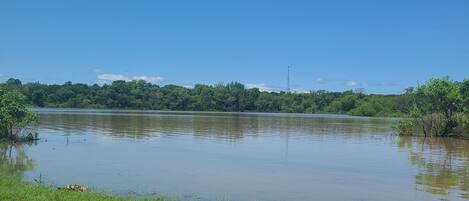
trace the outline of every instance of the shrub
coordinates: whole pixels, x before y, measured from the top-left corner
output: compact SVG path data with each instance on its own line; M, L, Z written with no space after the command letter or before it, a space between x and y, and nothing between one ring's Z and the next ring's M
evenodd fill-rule
M0 138L14 139L16 140L20 138L23 133L24 129L36 120L37 115L29 110L25 103L25 96L17 92L10 92L4 93L0 91Z
M405 119L406 120L401 120L397 122L393 125L393 128L396 130L398 134L402 136L407 135L414 135L414 125L415 125L413 120Z
M459 113L456 116L457 127L454 130L457 135L465 138L469 138L469 114Z

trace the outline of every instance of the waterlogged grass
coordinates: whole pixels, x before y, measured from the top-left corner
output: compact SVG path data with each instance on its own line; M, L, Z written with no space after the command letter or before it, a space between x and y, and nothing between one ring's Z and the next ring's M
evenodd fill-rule
M0 201L164 201L166 200L161 198L151 199L134 199L114 197L106 195L99 193L81 193L70 191L62 190L58 190L54 188L50 187L42 186L11 179L0 178Z

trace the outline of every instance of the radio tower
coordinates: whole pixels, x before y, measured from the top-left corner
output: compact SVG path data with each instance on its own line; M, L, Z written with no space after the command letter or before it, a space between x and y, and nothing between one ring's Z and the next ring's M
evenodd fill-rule
M290 93L290 66L288 66L287 79L287 93Z

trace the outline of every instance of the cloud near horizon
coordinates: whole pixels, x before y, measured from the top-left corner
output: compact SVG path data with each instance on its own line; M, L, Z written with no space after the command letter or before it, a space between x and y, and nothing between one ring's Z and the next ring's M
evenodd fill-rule
M364 82L359 82L352 80L348 80L343 83L344 86L351 88L359 88L380 87L387 87L391 86L393 87L400 86L400 84L394 83L382 83Z
M389 82L391 83L379 82L373 82L359 81L350 79L332 78L327 78L319 77L312 81L318 88L321 84L321 86L334 85L338 85L349 88L368 88L389 87L396 87L401 86L399 85L401 84Z
M157 83L163 81L164 79L163 77L157 76L135 76L131 78L133 79L131 80L142 80L153 83Z
M360 84L358 82L351 80L347 81L344 83L345 86L350 87L358 87Z
M128 81L137 80L143 80L150 83L158 83L164 80L164 78L159 76L137 76L129 77L124 75L118 74L99 74L98 76L97 74L98 83L105 83L120 80Z
M260 84L245 84L246 88L250 89L254 88L258 88L260 90L258 91L267 92L271 92L275 91L274 88L271 87L266 84L262 84L262 83Z
M325 84L326 80L325 79L320 77L320 78L315 79L314 82L316 84Z
M295 88L290 91L293 93L302 94L306 93L310 93L312 91L300 88Z

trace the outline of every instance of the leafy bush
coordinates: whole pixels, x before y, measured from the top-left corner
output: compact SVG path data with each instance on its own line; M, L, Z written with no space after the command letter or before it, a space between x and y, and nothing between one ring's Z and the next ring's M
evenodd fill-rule
M432 79L423 85L419 86L416 90L412 90L405 94L408 100L413 100L413 106L409 114L413 119L413 124L426 136L439 136L446 137L467 135L467 124L465 115L461 116L463 112L467 111L467 106L465 103L468 94L465 85L467 85L467 80L462 83L452 81L447 77L440 79Z
M458 113L456 116L457 128L456 126L455 131L457 134L458 132L460 136L467 138L469 138L469 115L467 114L462 113Z
M406 135L414 135L414 122L413 120L405 119L406 120L401 120L397 122L393 125L393 127L397 132L398 134L403 136Z
M25 100L25 96L17 92L0 92L0 138L19 139L20 136L25 128L33 122L35 121L37 116L36 113L32 112L26 107Z

